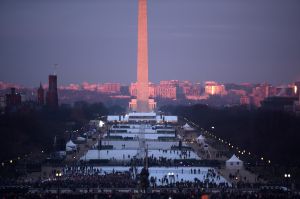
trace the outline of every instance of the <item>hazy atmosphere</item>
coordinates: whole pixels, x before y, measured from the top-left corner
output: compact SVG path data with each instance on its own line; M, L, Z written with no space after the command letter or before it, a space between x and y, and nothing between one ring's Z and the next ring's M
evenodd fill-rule
M267 81L276 84L284 84L300 78L300 1L294 0L258 0L250 1L230 0L226 1L174 0L148 0L149 60L149 78L153 83L165 79L173 79L197 81L213 80L223 82L250 82L254 83ZM133 0L68 1L7 1L0 1L0 65L1 69L0 80L22 84L26 86L37 86L41 80L44 84L48 74L54 71L53 64L59 64L57 71L59 78L58 84L79 83L84 81L93 82L115 82L128 83L136 80L137 27L137 1Z
M300 133L300 0L0 0L0 198L46 199L164 199L300 199Z

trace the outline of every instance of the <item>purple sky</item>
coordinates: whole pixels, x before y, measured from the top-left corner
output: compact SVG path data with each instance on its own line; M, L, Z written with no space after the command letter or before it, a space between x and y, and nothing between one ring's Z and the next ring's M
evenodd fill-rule
M208 80L214 80L222 82L262 82L266 81L276 84L283 84L300 79L300 0L148 0L149 61L150 81L155 82L165 79L186 79L197 82ZM59 84L80 83L84 81L93 82L115 82L128 83L136 80L137 19L137 0L88 0L84 1L68 0L18 0L0 0L0 81L19 83L28 86L37 86L40 81L46 83L48 74L53 72L53 64L58 63Z

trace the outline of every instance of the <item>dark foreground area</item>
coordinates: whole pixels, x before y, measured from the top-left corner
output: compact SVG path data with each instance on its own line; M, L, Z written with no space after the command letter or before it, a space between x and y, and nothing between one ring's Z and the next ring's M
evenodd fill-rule
M62 193L58 194L57 192L49 193L40 192L34 193L5 193L0 194L1 198L31 198L35 199L46 198L52 199L53 198L69 199L73 198L77 199L81 198L88 199L137 199L141 198L150 199L187 199L191 198L210 199L296 199L300 198L300 194L294 194L286 192L274 191L264 191L266 190L252 192L240 191L217 191L213 193L199 190L186 190L179 192L174 192L174 190L156 190L151 193L136 193L136 190L129 190L124 193L122 193L114 189L113 191L105 193L106 192L98 193L81 193L77 192L69 193Z

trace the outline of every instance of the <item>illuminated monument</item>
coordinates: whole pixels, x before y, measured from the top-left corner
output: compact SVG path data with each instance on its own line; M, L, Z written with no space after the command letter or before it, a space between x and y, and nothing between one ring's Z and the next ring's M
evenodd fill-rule
M153 111L156 107L156 103L153 99L149 99L148 76L148 41L147 18L147 0L139 0L138 5L138 46L137 55L138 53L137 60L137 99L132 99L129 105L130 110L138 112L149 112Z

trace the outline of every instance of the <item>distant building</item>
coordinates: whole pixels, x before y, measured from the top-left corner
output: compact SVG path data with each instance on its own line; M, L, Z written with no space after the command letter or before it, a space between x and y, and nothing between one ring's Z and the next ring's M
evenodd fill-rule
M213 81L206 81L205 84L205 94L212 95L226 95L227 93L224 85Z
M184 87L184 91L183 89L185 96L199 96L200 94L200 90L201 90L198 85L193 85L189 87Z
M4 110L4 109L6 105L5 96L0 96L0 110Z
M150 98L154 98L171 99L176 99L176 92L177 88L174 85L170 84L157 84L149 83L148 89L149 89L148 93ZM135 83L131 83L130 88L130 95L134 97L138 96L137 95L137 84Z
M162 80L161 82L160 80L160 85L171 85L176 87L179 86L179 80Z
M16 89L15 88L11 88L11 92L10 94L6 94L6 107L11 107L21 105L22 100L21 99L21 95L20 93L16 93Z
M261 102L261 107L264 109L275 111L285 111L292 112L294 108L294 104L296 100L297 101L298 98L294 97L287 97L273 96L275 97L271 97L267 98Z
M137 83L135 82L136 83L131 83L130 88L129 86L130 95L134 97L138 96L137 95Z
M149 93L148 91L149 95L149 98L153 98L151 99L155 98L155 89L157 85L150 82L149 81L148 87Z
M296 89L298 88L293 85L289 85L287 86L281 86L276 88L276 96L279 96L284 97L282 96L288 97L292 97L296 96L297 91L295 93L295 89L298 90Z
M105 84L101 84L98 89L98 91L102 92L103 93L113 93L117 94L120 93L121 86L120 83L103 83Z
M155 97L159 98L168 99L174 99L175 101L176 97L176 87L172 85L162 84L161 84L155 87Z
M243 105L249 105L250 103L250 98L247 96L246 95L242 95L240 98L240 104Z
M298 101L295 101L294 106L294 112L299 115L300 113L300 94L299 90L296 90L297 93L298 91ZM297 89L299 88L297 87L296 87Z
M251 104L257 107L259 107L261 106L261 102L268 97L273 96L277 93L276 92L273 87L266 83L262 83L264 84L261 84L252 89L251 98Z
M40 82L40 86L37 91L37 103L40 105L44 105L44 90L41 83Z
M300 81L298 81L294 83L294 91L297 96L299 96L300 92Z
M49 75L49 86L48 91L46 95L46 104L47 106L55 108L58 107L58 100L57 83L57 76L55 75Z
M232 94L242 96L248 95L247 94L245 90L238 89L240 90L234 89L230 89L229 91L228 89L228 94Z
M120 88L120 94L123 95L130 95L129 88L130 87L126 85L122 85Z

